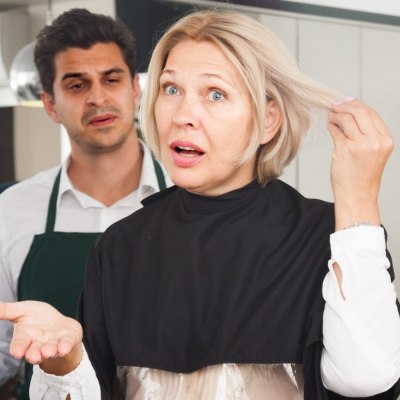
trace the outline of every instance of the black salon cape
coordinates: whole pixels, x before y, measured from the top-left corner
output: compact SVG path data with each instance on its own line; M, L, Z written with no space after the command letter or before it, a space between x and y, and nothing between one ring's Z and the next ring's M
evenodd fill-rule
M94 245L89 258L83 295L80 304L79 318L84 328L84 343L99 380L103 399L112 398L116 366L137 366L186 373L209 365L227 363L303 363L306 400L345 399L336 395L329 395L322 385L320 374L322 343L322 317L324 306L322 295L322 282L328 270L327 265L330 255L329 236L334 230L333 204L305 198L292 188L279 180L273 180L264 189L255 181L245 187L217 197L207 197L191 194L181 188L173 187L150 197L143 202L144 208L111 226ZM375 399L395 399L393 390Z

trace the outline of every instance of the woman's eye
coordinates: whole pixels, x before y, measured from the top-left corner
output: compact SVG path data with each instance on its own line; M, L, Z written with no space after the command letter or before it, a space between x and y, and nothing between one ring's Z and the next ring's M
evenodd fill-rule
M225 98L225 94L222 91L218 90L211 90L208 96L210 100L217 102L221 101Z
M164 87L163 85L164 92L165 94L174 96L175 95L179 94L179 91L177 87L173 85L165 85Z

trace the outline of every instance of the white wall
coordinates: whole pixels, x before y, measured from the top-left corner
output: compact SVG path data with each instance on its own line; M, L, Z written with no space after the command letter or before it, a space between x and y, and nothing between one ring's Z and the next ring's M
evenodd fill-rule
M297 2L310 4L315 5L331 7L347 9L351 10L367 12L390 15L400 16L400 2L395 0L282 0L284 1Z

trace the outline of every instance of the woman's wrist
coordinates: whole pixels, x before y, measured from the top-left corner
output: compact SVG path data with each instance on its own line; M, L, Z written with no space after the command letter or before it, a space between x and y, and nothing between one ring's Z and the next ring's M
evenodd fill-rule
M81 361L83 357L83 346L81 342L74 346L70 353L62 357L54 358L46 360L40 363L40 367L45 373L54 375L59 376L63 376L73 371L77 368Z
M347 202L339 201L335 201L335 219L336 231L364 225L379 226L381 225L379 208L376 202L362 202L351 204Z

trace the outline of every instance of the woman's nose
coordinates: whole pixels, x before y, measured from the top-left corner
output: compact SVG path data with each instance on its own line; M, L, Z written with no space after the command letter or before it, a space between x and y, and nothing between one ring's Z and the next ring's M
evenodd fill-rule
M172 121L175 125L189 127L194 129L198 128L200 124L199 115L200 105L193 97L185 95L183 96L178 105L172 118Z

